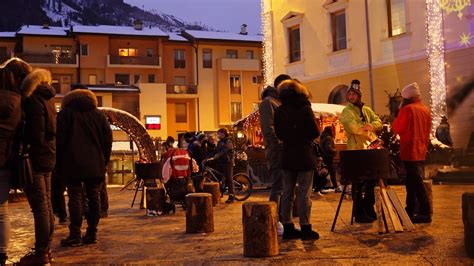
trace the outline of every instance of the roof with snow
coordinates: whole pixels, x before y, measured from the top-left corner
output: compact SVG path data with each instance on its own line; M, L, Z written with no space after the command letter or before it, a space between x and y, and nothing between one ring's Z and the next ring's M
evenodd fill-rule
M16 32L0 32L0 38L14 38L16 36Z
M75 33L103 34L112 35L129 35L138 36L161 37L166 37L169 35L164 32L158 28L154 27L143 27L142 30L137 30L132 26L113 26L109 25L87 26L77 25L72 27L72 31Z
M46 27L38 25L25 25L21 27L21 29L16 33L23 35L34 35L55 36L67 36L67 32L68 28L64 27L58 27L52 26Z
M179 35L175 33L168 33L169 37L169 40L172 41L184 41L184 42L188 41L188 40L180 35Z
M232 41L255 42L262 42L262 37L264 36L258 35L244 35L236 33L222 32L203 31L191 30L185 30L184 33L195 39L206 40L217 40Z

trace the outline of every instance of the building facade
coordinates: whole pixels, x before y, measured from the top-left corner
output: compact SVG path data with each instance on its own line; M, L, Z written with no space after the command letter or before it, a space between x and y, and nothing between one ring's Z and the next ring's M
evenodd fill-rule
M294 1L284 0L265 0L265 17L269 39L265 41L264 46L271 47L271 76L286 73L298 79L308 86L312 93L314 102L340 103L344 100L347 86L354 79L360 79L363 93L363 100L380 114L389 114L387 92L392 94L413 82L420 84L422 100L429 105L437 95L433 95L430 80L430 67L427 52L428 41L426 27L427 10L426 1L388 0L368 0L367 15L369 30L367 30L365 1L361 0ZM465 5L449 11L443 5L443 24L445 72L445 86L448 97L465 83L474 78L474 66L472 62L474 48L471 44L474 33L474 5ZM466 105L450 118L455 147L460 148L466 147L473 129L468 126L473 123L472 102ZM372 63L372 78L369 72L369 55Z

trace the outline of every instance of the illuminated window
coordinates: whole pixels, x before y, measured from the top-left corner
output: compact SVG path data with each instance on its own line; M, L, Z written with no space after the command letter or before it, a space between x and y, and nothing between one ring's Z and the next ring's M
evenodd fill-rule
M331 14L331 21L332 35L333 47L333 51L337 51L342 50L347 48L346 26L346 20L345 11L344 9L337 12Z
M406 19L405 0L387 0L387 4L388 26L388 33L390 37L402 34L406 32Z
M179 49L175 49L174 52L174 68L185 68L185 50Z
M230 78L230 88L231 94L239 94L241 93L241 89L240 76L236 75L231 75Z
M97 75L93 74L89 74L88 80L89 78L89 83L87 84L95 85L93 84L97 84Z
M232 102L231 105L231 119L232 121L236 121L242 118L242 110L241 103L239 102Z
M120 48L119 51L119 56L137 56L138 54L138 49L134 48Z
M301 60L301 56L300 35L300 29L299 25L298 25L288 29L289 37L289 57L290 63L294 62L299 61Z

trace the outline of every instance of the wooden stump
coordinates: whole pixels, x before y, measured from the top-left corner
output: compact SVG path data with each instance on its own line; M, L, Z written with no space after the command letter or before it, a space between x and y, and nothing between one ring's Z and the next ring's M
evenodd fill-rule
M220 202L221 196L220 188L220 184L217 182L208 182L204 183L203 191L212 195L212 202L213 206L218 206Z
M433 214L433 203L432 186L432 180L424 180L423 183L428 199L430 207L430 214Z
M462 217L464 225L464 243L466 252L470 258L474 258L474 193L463 193L462 198Z
M166 196L164 188L160 187L150 187L146 188L146 207L148 210L152 210L156 211L159 215L163 214L164 210L164 206L166 201Z
M209 233L214 231L213 213L212 202L212 195L208 193L191 193L186 196L186 233Z
M242 210L243 230L244 252L244 257L266 257L278 255L278 248L277 225L278 220L277 209L277 204L274 202L268 201L270 202L247 202L243 204Z

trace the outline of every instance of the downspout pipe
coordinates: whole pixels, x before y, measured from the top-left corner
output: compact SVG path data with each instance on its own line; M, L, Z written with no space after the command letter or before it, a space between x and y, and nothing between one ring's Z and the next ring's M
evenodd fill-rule
M368 57L369 77L370 88L371 104L372 110L376 111L375 110L374 92L373 83L373 70L372 59L371 44L369 19L368 10L368 0L365 0L365 9L366 25L367 45Z

